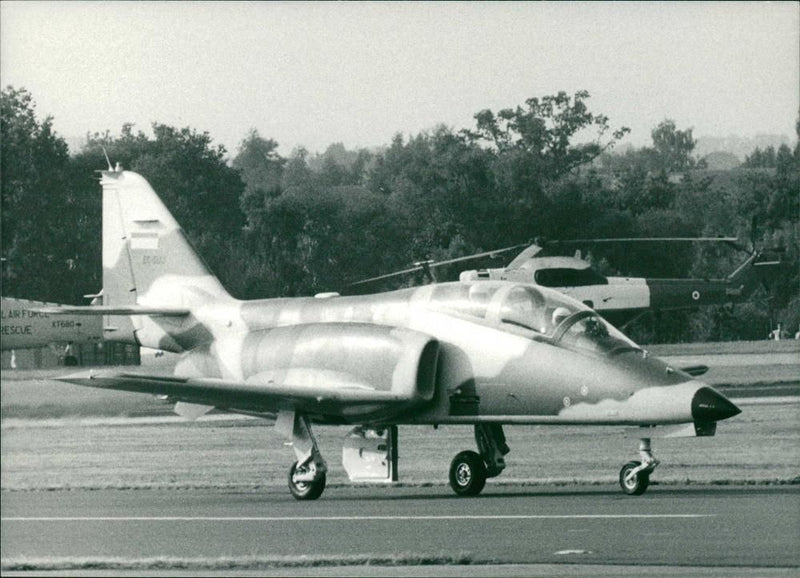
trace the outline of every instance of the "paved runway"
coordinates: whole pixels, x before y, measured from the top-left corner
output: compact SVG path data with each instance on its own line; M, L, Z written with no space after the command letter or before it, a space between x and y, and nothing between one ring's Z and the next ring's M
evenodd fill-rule
M15 492L13 500L2 500L2 560L58 558L90 560L113 558L136 561L166 557L176 560L243 558L261 561L306 556L317 560L374 557L387 559L426 555L483 562L542 564L559 563L694 566L800 567L800 486L731 487L727 486L651 487L643 497L624 497L617 487L601 486L567 489L512 486L489 486L482 497L467 499L453 497L448 488L333 487L317 502L300 503L278 488L262 491L182 490L131 490Z

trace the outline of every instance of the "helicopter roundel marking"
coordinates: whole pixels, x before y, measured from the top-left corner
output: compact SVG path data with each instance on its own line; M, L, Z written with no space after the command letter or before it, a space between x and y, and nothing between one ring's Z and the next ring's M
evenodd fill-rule
M698 290L694 290L692 293L692 299L696 301L699 300L701 295L699 291Z
M570 407L571 403L571 400L569 396L565 396L563 399L563 403L564 407Z
M589 391L588 386L584 385L582 385L580 391L581 395L585 397L586 396L587 396Z

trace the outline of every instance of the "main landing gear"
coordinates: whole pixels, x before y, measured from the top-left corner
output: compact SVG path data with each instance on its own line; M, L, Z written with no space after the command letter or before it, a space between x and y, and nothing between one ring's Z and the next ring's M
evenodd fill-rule
M641 438L639 443L640 461L633 461L629 462L622 467L619 476L620 485L624 493L630 495L640 495L644 493L649 485L649 479L651 474L659 462L652 454L651 449L650 438Z
M319 498L325 489L326 481L326 473L319 471L313 461L309 463L301 465L299 461L292 464L289 472L288 481L290 491L295 499L300 500L313 500Z
M455 493L460 496L474 496L479 494L483 489L485 485L487 477L487 471L486 466L481 455L473 451L462 451L451 461L449 476L450 484Z
M451 463L449 477L451 487L458 496L476 496L482 491L488 478L498 476L505 468L504 456L510 451L501 424L492 424L480 423L475 425L475 437L480 453L472 451L464 451L457 454Z
M307 416L293 412L281 412L277 418L275 427L286 437L290 437L297 460L290 468L288 476L288 483L290 491L296 500L314 500L320 497L325 489L327 465L322 457L315 439L311 430L311 423Z

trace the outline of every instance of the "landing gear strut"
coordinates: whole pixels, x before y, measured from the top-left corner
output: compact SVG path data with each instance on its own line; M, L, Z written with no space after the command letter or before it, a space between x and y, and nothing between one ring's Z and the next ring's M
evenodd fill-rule
M472 451L464 451L457 454L451 463L449 475L450 484L455 493L460 496L476 496L483 490L487 478L498 476L505 468L504 455L510 451L506 443L505 435L500 424L488 424L480 423L475 425L475 437L480 453Z
M651 449L650 438L641 438L639 445L640 461L633 461L629 462L623 466L620 472L619 479L620 485L624 493L630 495L640 495L644 493L649 485L650 474L660 462L652 455Z
M321 455L315 438L311 430L311 423L307 416L293 412L281 412L276 421L276 429L287 437L291 437L297 460L290 468L288 478L288 483L290 491L297 500L313 500L319 498L325 489L327 465Z

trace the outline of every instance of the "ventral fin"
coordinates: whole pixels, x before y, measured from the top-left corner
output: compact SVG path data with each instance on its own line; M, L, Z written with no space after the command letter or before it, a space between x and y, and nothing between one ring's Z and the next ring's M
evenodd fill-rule
M213 409L215 406L202 405L178 401L174 407L174 412L178 415L190 421L193 421L204 415Z

